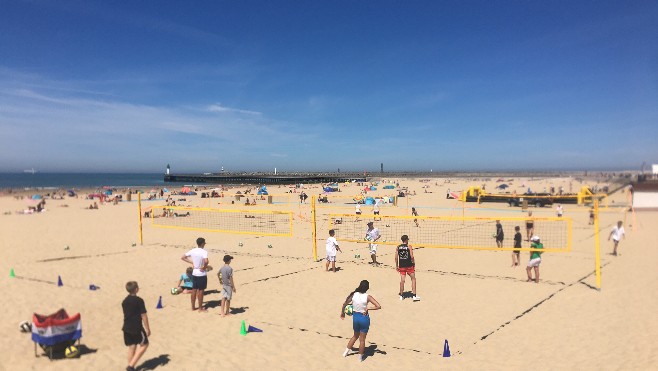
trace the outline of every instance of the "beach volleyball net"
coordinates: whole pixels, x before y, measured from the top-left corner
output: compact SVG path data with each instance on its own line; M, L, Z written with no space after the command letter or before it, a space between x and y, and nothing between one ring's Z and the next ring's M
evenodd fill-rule
M357 220L353 214L329 214L330 229L334 229L337 240L352 242L365 242L367 223L372 221L379 231L381 236L377 244L396 245L401 243L401 235L408 235L412 245L420 247L483 250L513 250L514 244L515 227L519 225L522 238L522 252L530 248L530 243L527 239L526 222L528 218L518 217L459 217L437 216L378 216L375 220L372 216L362 217ZM534 228L533 235L539 236L546 252L566 252L571 250L572 232L572 220L568 218L539 218L533 218ZM498 220L502 226L504 234L503 247L498 249L496 242L496 226Z
M239 234L251 234L265 236L292 236L292 229L293 213L288 211L248 210L232 210L162 205L164 206L152 206L149 216L153 227L185 230L190 230Z

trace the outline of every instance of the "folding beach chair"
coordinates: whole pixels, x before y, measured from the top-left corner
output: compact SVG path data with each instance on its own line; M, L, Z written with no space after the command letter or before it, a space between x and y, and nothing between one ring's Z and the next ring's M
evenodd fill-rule
M53 353L64 352L66 348L72 345L77 341L79 346L80 339L82 335L81 324L81 318L79 313L69 316L65 309L61 309L55 313L50 315L42 315L35 313L33 314L32 339L35 345L35 357L37 357L37 344L41 347L51 360Z

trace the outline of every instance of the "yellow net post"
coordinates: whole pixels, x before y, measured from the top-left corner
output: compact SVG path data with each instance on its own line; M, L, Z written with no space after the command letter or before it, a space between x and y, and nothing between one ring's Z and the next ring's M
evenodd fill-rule
M143 238L142 219L141 199L141 194L142 193L138 192L138 203L139 223L139 232L140 246L143 245Z
M601 289L601 275L600 252L600 241L599 218L598 206L599 206L598 198L594 198L594 226L595 248L595 263L596 281L596 285L599 290Z
M311 203L312 225L312 231L313 249L313 253L314 261L318 261L317 250L317 239L316 218L316 203L315 196L311 196Z

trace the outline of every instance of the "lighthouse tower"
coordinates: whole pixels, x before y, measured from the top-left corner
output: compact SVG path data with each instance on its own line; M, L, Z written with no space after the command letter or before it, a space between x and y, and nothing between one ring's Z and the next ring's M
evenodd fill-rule
M166 171L166 175L169 175L170 173L170 166L171 165L167 164Z

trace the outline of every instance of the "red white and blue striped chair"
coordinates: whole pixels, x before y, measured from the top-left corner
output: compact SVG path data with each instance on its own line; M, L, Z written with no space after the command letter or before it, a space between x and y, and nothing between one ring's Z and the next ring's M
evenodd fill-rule
M51 360L53 352L62 352L68 347L80 339L82 335L81 322L81 318L79 313L69 316L65 309L61 309L55 313L47 316L33 313L32 339L35 344L35 356L37 356L37 343L41 346Z

